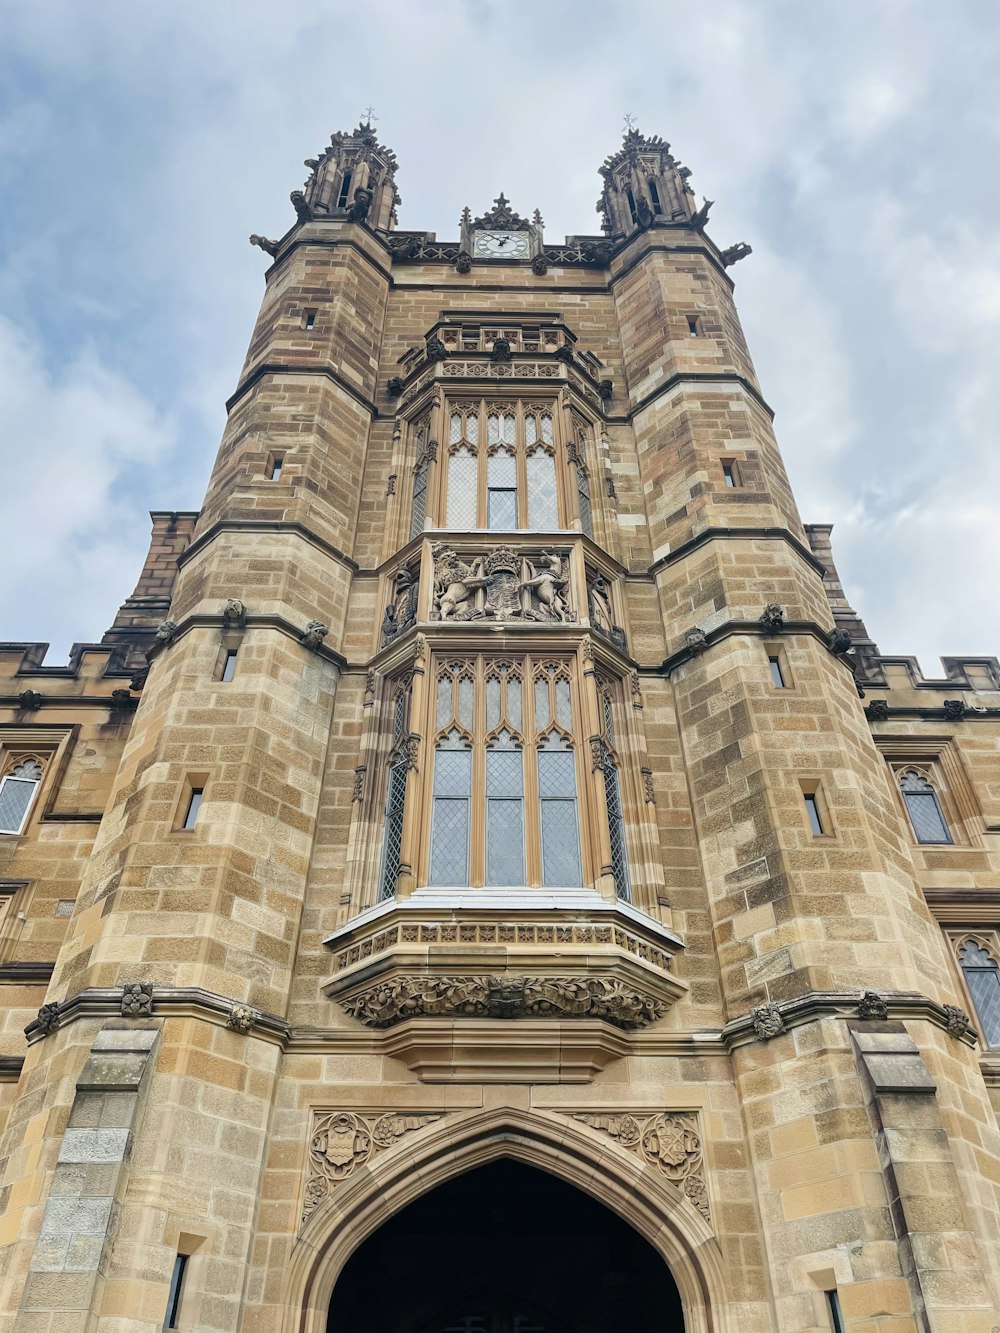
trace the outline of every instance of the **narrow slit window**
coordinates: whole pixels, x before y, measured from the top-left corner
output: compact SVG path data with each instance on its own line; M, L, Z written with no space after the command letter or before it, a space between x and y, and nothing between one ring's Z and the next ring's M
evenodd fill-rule
M190 830L194 829L203 795L204 787L192 787L190 791L184 818L181 826L183 830Z
M182 1295L188 1260L188 1255L177 1253L171 1278L164 1322L164 1328L173 1329L178 1327Z
M783 673L780 655L776 654L768 654L768 660L772 685L776 688L786 688L787 684Z
M817 794L807 792L803 794L806 811L811 831L814 836L821 836L825 834L826 830L823 823Z
M653 213L658 215L663 213L658 188L655 181L651 177L648 181L648 187L652 203Z
M631 218L633 223L637 223L638 219L636 204L633 191L629 188L625 191Z
M277 455L271 458L268 470L268 479L276 481L280 479L282 474L284 461L283 456Z
M827 1301L833 1333L845 1333L843 1317L838 1292L834 1289L826 1292Z
M305 309L304 316L304 328L308 331L314 330L316 317L318 312L315 308Z
M352 172L347 171L342 180L341 187L338 199L338 207L342 208L347 206L349 199L352 180Z
M689 314L687 317L688 331L690 336L699 336L700 332L698 316Z
M725 488L735 488L737 484L734 464L730 463L722 463L722 469Z
M230 683L233 679L235 674L237 655L237 649L231 649L226 651L225 657L223 663L221 678L221 683Z

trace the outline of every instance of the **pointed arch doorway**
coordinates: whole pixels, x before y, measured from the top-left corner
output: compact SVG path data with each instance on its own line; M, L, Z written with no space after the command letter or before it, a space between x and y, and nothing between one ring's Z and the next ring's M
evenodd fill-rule
M504 1333L678 1333L685 1333L677 1287L663 1258L632 1227L591 1196L535 1167L503 1157L445 1182L396 1213L354 1252L335 1284L326 1333Z

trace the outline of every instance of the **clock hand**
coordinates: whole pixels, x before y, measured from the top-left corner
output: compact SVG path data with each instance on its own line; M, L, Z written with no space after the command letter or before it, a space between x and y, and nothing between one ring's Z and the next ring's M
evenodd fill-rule
M501 237L497 238L497 242L498 246L502 247L506 244L509 238L507 237Z

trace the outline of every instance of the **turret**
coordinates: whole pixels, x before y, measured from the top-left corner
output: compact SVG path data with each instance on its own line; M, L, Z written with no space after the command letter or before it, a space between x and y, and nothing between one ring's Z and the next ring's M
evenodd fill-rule
M646 137L636 129L630 127L624 135L621 148L605 160L599 171L605 182L597 207L605 233L613 239L620 239L657 222L680 223L704 221L709 205L696 209L694 195L687 182L691 172L672 156L669 144L658 136Z
M392 151L380 144L373 126L367 120L350 133L336 132L321 157L305 160L310 174L302 190L293 191L290 197L301 222L327 216L352 221L365 221L374 229L390 230L396 223L395 206L402 202L395 188L396 157Z

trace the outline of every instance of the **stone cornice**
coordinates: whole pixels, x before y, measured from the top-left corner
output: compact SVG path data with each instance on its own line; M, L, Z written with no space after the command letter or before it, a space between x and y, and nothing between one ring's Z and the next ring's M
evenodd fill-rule
M9 962L0 964L0 984L47 984L53 973L55 964L51 962L24 961L26 962Z
M1000 925L1000 888L988 888L976 887L961 889L921 886L924 897L933 916L940 924L972 929Z
M227 623L221 614L199 614L187 615L176 624L176 629L168 643L156 642L147 653L147 659L151 664L194 628L212 627L225 628ZM242 623L244 627L271 628L298 642L302 641L304 627L295 625L284 617L277 615L260 615L247 613ZM308 649L315 655L341 669L347 667L347 659L339 652L320 642L316 647Z
M971 1048L977 1044L978 1035L964 1014L953 1007L943 1005L918 992L879 992L878 996L884 1003L884 1011L880 1020L867 1020L858 1013L863 998L859 992L809 992L792 1000L765 1005L727 1023L721 1032L721 1038L730 1052L755 1042L774 1039L792 1029L826 1017L842 1018L875 1030L879 1021L898 1020L924 1020L947 1032ZM766 1009L773 1030L760 1033L759 1009ZM966 1021L956 1025L957 1014Z
M380 414L375 402L363 394L331 364L319 365L311 363L279 362L265 362L256 366L239 384L233 395L225 403L227 414L231 413L234 406L266 375L311 375L325 377L340 388L368 412L373 419L378 418Z
M695 384L738 384L747 394L766 414L769 420L773 420L774 412L755 385L737 372L677 372L665 380L631 406L628 412L622 416L608 419L617 424L631 422L652 403L682 385L690 383Z
M780 540L789 545L822 577L826 575L826 568L808 547L785 528L769 527L713 527L705 529L654 561L646 572L654 576L659 570L685 558L700 547L714 540Z
M670 675L675 669L699 656L716 644L736 635L751 635L764 638L774 638L776 633L783 635L808 635L818 640L829 649L830 631L811 620L785 621L779 631L767 627L758 620L734 620L724 622L705 632L702 646L696 647L685 645L666 657L658 668L660 675Z
M220 533L229 531L268 532L292 532L334 559L353 573L363 572L352 558L299 521L290 520L223 519L215 522L196 538L178 558L178 568L182 568Z

